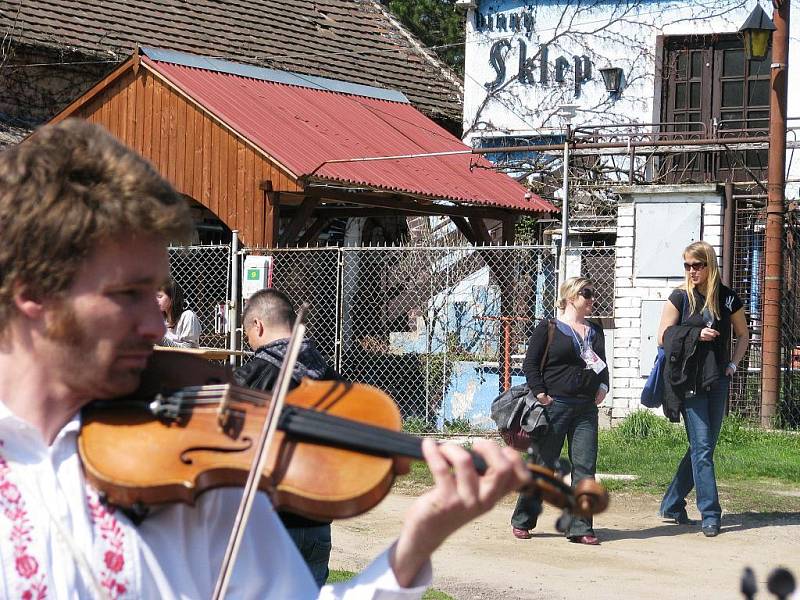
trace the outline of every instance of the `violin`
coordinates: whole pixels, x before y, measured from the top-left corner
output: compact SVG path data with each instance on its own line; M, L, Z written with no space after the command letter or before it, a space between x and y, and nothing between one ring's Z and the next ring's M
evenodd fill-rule
M255 443L271 401L271 394L234 385L227 369L178 351L154 352L136 393L124 398L94 402L84 408L78 447L87 480L95 487L105 501L123 508L138 510L151 505L178 502L193 504L199 495L210 488L244 485L254 457ZM356 383L305 380L286 397L257 487L268 494L275 507L320 520L352 517L373 508L389 491L396 475L407 473L410 459L422 460L421 438L401 432L401 417L398 407L387 394L371 386ZM524 490L572 515L590 516L606 509L609 497L602 485L592 479L581 480L574 491L550 469L529 463L531 478ZM487 467L480 456L472 455L479 473Z

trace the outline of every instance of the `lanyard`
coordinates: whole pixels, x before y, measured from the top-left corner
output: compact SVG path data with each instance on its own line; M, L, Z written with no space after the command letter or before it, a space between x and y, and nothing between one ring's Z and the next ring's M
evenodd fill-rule
M581 356L589 347L589 343L588 336L589 338L588 329L588 325L587 328L585 344L580 336L578 336L574 328L570 324L570 329L574 338L578 344L580 351Z

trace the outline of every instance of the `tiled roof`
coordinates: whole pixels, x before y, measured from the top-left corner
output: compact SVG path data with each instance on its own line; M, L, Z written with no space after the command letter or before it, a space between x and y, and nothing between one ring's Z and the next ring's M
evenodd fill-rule
M7 118L6 115L0 114L0 149L10 145L16 144L26 137L30 133L31 129L28 127L19 124L16 120Z
M124 60L137 45L160 47L296 72L400 90L428 116L460 122L463 87L454 74L441 63L400 25L377 0L159 0L52 0L20 1L0 0L0 30L11 32L12 41L73 49L92 54Z
M151 69L286 169L296 178L314 183L324 181L348 184L458 202L538 213L556 211L555 207L504 174L494 171L488 161L474 154L457 138L419 112L399 95L387 100L387 93L333 81L296 79L289 73L253 69L221 61L209 61L201 57L146 48L141 63Z

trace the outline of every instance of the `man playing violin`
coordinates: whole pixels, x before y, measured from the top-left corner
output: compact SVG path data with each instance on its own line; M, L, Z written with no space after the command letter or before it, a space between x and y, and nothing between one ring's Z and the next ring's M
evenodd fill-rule
M97 126L71 120L41 128L24 142L0 154L0 329L0 596L12 598L209 598L241 495L241 489L213 489L201 495L195 505L173 504L157 507L139 526L133 524L122 512L103 504L84 478L76 446L81 409L94 399L115 398L135 391L154 345L164 336L164 323L154 297L168 270L166 243L187 234L192 222L184 200L146 162ZM319 590L264 494L258 494L231 579L228 598L418 598L431 579L429 556L452 532L492 507L499 498L529 479L515 452L480 440L473 447L488 463L486 475L478 477L468 453L453 445L439 446L426 439L422 448L435 482L434 488L417 500L406 517L399 538L354 580Z
M282 364L285 358L296 316L292 303L286 295L275 289L265 289L257 292L248 299L242 319L243 328L249 344L254 350L254 357L234 372L234 380L237 384L255 389L269 392L273 391ZM318 586L324 585L329 573L328 565L331 551L331 521L317 521L290 512L280 511L279 516L307 564ZM339 380L339 375L327 363L310 338L304 338L292 374L290 386L295 387L305 378L316 380Z

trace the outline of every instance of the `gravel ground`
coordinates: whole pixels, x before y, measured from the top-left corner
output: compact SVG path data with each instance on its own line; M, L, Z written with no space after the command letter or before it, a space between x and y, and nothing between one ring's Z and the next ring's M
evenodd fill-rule
M484 599L603 599L610 598L651 599L722 599L743 598L739 591L741 572L747 565L753 568L759 583L757 598L774 598L766 590L766 577L775 566L786 566L800 579L800 512L723 514L722 534L715 538L704 538L698 526L677 526L657 517L658 502L654 497L615 495L608 511L595 517L595 530L603 545L596 548L569 543L554 528L558 512L547 507L531 540L517 540L511 536L509 521L514 499L508 499L486 515L457 532L434 556L434 586L459 600ZM334 523L331 568L359 571L394 539L413 497L392 493L374 510L354 519Z

